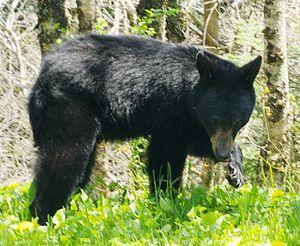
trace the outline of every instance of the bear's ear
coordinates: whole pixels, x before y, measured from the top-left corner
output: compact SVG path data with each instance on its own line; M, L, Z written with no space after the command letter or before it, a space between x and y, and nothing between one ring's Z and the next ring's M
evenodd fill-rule
M215 73L216 75L217 70L217 66L211 58L206 54L205 50L201 50L197 53L196 58L196 62L197 68L200 74L201 75L205 74L212 78Z
M262 61L262 56L259 55L259 56L252 61L248 63L239 69L239 75L240 77L244 82L245 83L249 85L252 85L259 71Z

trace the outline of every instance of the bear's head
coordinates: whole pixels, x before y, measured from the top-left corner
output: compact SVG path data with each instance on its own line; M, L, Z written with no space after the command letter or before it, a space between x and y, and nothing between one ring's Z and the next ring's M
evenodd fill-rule
M197 54L196 62L200 77L199 81L193 90L192 101L192 106L197 120L205 129L210 138L213 151L217 160L225 160L229 158L235 137L239 130L248 122L253 110L255 103L255 92L253 87L253 83L259 71L263 57L260 56L242 67L237 67L232 63L217 57L206 51L202 51Z

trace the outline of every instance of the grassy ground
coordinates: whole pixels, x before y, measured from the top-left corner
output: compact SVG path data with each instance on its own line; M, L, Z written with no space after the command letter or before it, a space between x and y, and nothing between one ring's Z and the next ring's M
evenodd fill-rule
M29 245L81 245L273 245L300 245L300 195L292 192L287 193L280 190L253 187L247 185L238 190L218 187L210 191L198 188L194 188L179 194L177 198L171 198L166 195L160 198L148 198L147 189L142 187L134 188L130 187L131 193L120 192L113 196L109 197L102 195L95 196L92 187L73 196L68 208L59 210L47 226L39 226L36 219L30 219L28 208L32 194L29 190L29 184L20 186L16 183L11 185L0 188L0 245Z

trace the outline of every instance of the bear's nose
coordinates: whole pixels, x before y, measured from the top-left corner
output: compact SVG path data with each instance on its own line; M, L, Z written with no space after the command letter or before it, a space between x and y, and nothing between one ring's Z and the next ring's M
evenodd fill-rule
M218 161L223 161L227 159L229 159L231 146L229 139L230 138L221 138L219 139L218 140L216 146L215 154Z
M227 161L225 160L229 159L229 151L227 152L228 151L224 152L226 151L222 152L218 152L218 150L216 154L217 161Z

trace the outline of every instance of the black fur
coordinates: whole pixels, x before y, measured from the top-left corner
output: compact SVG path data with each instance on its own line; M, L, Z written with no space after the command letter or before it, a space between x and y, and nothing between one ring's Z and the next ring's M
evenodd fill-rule
M31 207L31 212L38 215L41 223L45 223L48 214L53 215L67 200L76 187L83 187L88 181L94 161L95 147L98 141L134 138L140 136L151 136L148 154L148 169L152 191L160 176L167 177L167 164L171 166L171 173L175 188L179 185L186 156L190 154L215 158L210 140L211 136L217 128L231 129L234 138L239 129L248 121L254 105L255 97L252 83L258 71L261 59L259 58L242 69L229 62L215 56L209 52L193 46L174 44L133 36L107 36L89 35L68 41L55 52L44 58L41 71L30 96L29 105L29 112L35 143L38 147L39 158L36 168L36 176L37 192ZM165 183L161 183L161 188L165 190Z

